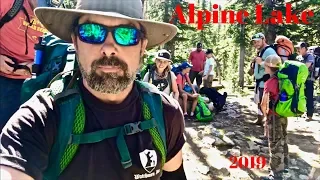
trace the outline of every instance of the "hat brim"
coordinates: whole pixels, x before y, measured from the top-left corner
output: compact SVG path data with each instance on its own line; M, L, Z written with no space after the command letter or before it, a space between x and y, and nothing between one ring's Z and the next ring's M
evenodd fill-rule
M172 60L162 57L157 57L156 55L155 59L159 59L164 60L171 62L172 62Z
M252 41L255 40L261 40L263 38L256 38L252 39Z
M271 63L266 63L265 61L264 65L270 67L275 68L279 68L280 66L279 64L278 66Z
M172 24L141 19L133 18L118 13L112 12L106 12L87 10L67 9L48 7L39 7L34 10L35 14L44 27L51 33L55 35L63 40L68 42L72 42L71 36L73 29L74 21L78 18L84 15L90 14L91 15L99 15L112 18L123 19L140 23L145 29L147 33L146 37L148 40L147 49L157 46L161 45L171 40L177 33L178 28Z

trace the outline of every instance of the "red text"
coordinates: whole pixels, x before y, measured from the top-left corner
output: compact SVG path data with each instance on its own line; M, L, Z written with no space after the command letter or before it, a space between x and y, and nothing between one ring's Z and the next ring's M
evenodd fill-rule
M195 11L195 4L189 4L188 9L188 17L185 17L183 11L182 7L179 3L175 8L175 10L171 18L170 22L173 23L173 19L177 18L181 24L187 24L187 19L189 24L197 24L197 29L202 31L204 24L215 23L228 23L232 24L237 23L242 24L246 24L245 18L249 17L249 13L245 10L241 10L237 12L230 10L225 10L219 11L219 5L215 4L211 7L213 8L212 12L207 10L199 10ZM284 17L282 12L277 10L272 11L269 17L263 20L263 6L260 4L256 5L256 24L280 24L284 23L284 22L288 24L292 23L297 24L310 24L308 18L314 17L314 13L310 10L305 10L301 13L300 17L295 13L292 12L292 7L290 3L286 3L286 11Z
M245 157L243 156L239 157L231 156L229 158L232 163L230 166L230 168L248 168L252 169L253 168L257 169L261 169L265 167L266 163L266 158L262 156L257 156Z

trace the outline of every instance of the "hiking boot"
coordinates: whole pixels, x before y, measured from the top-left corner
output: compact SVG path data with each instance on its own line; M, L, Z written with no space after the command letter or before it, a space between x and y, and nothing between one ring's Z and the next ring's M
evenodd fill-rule
M252 123L255 125L263 126L263 116L262 115L258 115L258 118Z
M309 122L307 121L312 121L313 120L312 116L307 116L306 121Z

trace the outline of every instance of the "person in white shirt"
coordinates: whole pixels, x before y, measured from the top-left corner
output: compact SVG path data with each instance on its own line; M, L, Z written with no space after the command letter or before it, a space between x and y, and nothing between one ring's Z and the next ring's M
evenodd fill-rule
M211 86L212 88L212 83L214 75L214 69L216 65L215 59L213 57L213 50L211 49L207 49L206 54L207 59L206 60L204 69L203 73L203 77L204 87L210 88Z
M179 95L178 87L176 81L177 77L175 75L171 70L170 64L172 63L171 56L171 55L167 50L163 49L158 51L155 60L155 64L145 75L143 79L143 81L148 82L154 85L161 91L169 95L173 92L173 96L177 101L179 97Z

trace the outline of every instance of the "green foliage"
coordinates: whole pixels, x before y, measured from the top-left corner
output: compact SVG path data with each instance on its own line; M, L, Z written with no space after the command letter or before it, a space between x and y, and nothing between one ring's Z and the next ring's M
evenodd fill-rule
M271 32L276 33L271 36L284 35L288 37L295 43L299 41L306 41L313 45L320 45L320 0L308 0L304 1L292 0L286 0L287 3L292 3L292 12L298 12L299 17L303 10L312 10L315 16L308 20L313 23L307 25L299 24L280 24L269 27L272 31L268 31L268 25L256 24L256 4L263 4L263 20L270 16L271 10L280 10L285 17L285 1L281 0L274 1L268 0L234 0L230 3L219 8L222 10L233 10L237 12L240 10L245 10L251 15L245 19L246 24L244 28L244 35L241 35L241 25L237 23L233 24L213 24L212 21L204 26L204 30L197 30L197 17L195 17L195 24L188 24L189 16L188 3L184 0L144 0L145 16L149 19L157 21L169 22L175 24L179 29L178 33L175 38L162 47L157 47L148 51L149 54L156 51L161 48L165 48L172 52L174 62L179 62L187 60L191 51L195 46L197 42L202 42L205 49L212 48L219 65L218 69L223 80L232 82L234 90L238 88L239 74L240 46L245 46L245 65L243 70L245 74L244 79L246 84L253 84L253 77L247 74L249 68L250 62L256 54L256 50L252 47L251 36L258 32L262 32L269 36ZM210 0L195 0L195 16L197 16L198 10L207 10L212 11L212 5L218 1ZM182 24L177 18L173 18L177 3L181 5L187 24ZM74 8L75 4L75 0L65 0L64 5L68 8ZM266 2L271 2L270 6L265 5ZM148 62L146 58L144 62Z

